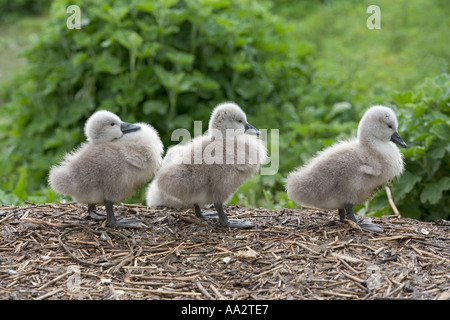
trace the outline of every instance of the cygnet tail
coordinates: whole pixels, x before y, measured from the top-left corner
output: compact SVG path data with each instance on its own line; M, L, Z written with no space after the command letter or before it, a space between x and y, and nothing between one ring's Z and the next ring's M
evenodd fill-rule
M51 169L51 170L49 174L48 181L49 184L52 189L58 193L64 195L69 195L73 193L70 187L70 174L64 167L56 166Z
M310 198L314 198L313 197L312 193L314 189L313 184L315 182L307 180L300 170L289 174L287 180L286 189L288 198L303 206L311 206L312 202L315 202Z

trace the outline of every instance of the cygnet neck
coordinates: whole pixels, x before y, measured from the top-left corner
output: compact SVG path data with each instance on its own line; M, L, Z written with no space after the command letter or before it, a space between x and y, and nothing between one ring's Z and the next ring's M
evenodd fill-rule
M374 151L379 154L384 158L386 157L392 159L397 158L399 151L393 143L389 141L384 141L377 138L373 136L367 136L363 135L358 137L358 142L361 147L367 148Z

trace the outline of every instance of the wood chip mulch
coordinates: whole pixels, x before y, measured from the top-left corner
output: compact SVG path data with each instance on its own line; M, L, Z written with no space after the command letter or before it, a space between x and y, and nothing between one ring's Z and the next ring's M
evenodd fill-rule
M386 230L381 234L364 231L356 226L338 221L337 212L282 209L275 210L225 207L229 217L250 219L257 227L247 230L230 229L219 226L216 220L202 221L195 217L193 209L179 210L123 204L115 207L115 211L126 217L137 217L147 225L147 229L109 229L101 222L90 219L84 205L73 203L38 205L30 204L22 207L0 206L0 299L36 300L51 299L115 300L170 299L290 300L383 299L450 299L450 221L425 222L393 216L371 219Z

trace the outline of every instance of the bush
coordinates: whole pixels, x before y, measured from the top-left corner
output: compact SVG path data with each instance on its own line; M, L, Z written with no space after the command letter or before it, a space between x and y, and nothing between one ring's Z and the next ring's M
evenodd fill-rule
M34 15L41 14L45 12L49 9L52 0L41 0L37 1L33 0L17 0L13 1L7 0L0 0L0 17L3 22L11 20L11 21L19 16L24 15Z
M48 23L40 40L25 52L29 67L10 86L9 101L0 111L2 117L0 142L10 151L6 160L8 171L1 171L3 187L11 191L16 189L25 173L27 183L16 196L22 198L45 185L48 169L61 158L62 154L72 149L85 139L82 128L87 118L97 109L105 109L117 113L125 122L146 121L155 126L161 135L165 146L169 146L172 129L181 128L193 129L193 120L203 120L205 125L214 104L228 100L236 101L247 113L255 126L265 125L266 112L298 104L300 94L307 86L310 69L307 61L312 52L300 42L293 43L287 36L288 30L279 19L271 14L266 3L261 1L162 0L158 1L106 1L102 2L87 0L76 2L81 9L81 29L68 29L66 25L68 1L58 0L53 2ZM269 123L279 128L282 118ZM260 123L252 120L253 115L259 114Z
M450 171L450 75L442 74L432 79L427 79L413 91L392 94L393 102L398 108L399 128L400 134L409 146L403 153L405 157L405 170L398 180L394 182L392 189L395 202L401 214L408 217L424 220L450 219L450 179L448 175ZM380 192L378 197L372 201L372 210L378 209L380 213L387 210L388 206L384 192Z

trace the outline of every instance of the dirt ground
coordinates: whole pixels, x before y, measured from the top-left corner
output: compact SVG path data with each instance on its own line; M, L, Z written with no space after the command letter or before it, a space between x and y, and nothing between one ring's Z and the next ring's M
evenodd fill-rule
M59 299L107 300L176 299L284 300L389 299L450 299L450 221L424 222L393 216L371 219L386 230L381 234L363 231L356 226L338 221L337 213L307 210L275 210L226 207L227 216L250 219L256 224L255 228L247 230L230 229L219 226L216 220L202 221L195 217L193 210L180 210L152 208L140 205L125 205L115 206L116 213L128 217L138 217L148 225L147 229L111 229L88 217L85 206L75 203L30 205L20 207L0 206L0 299L30 300Z

